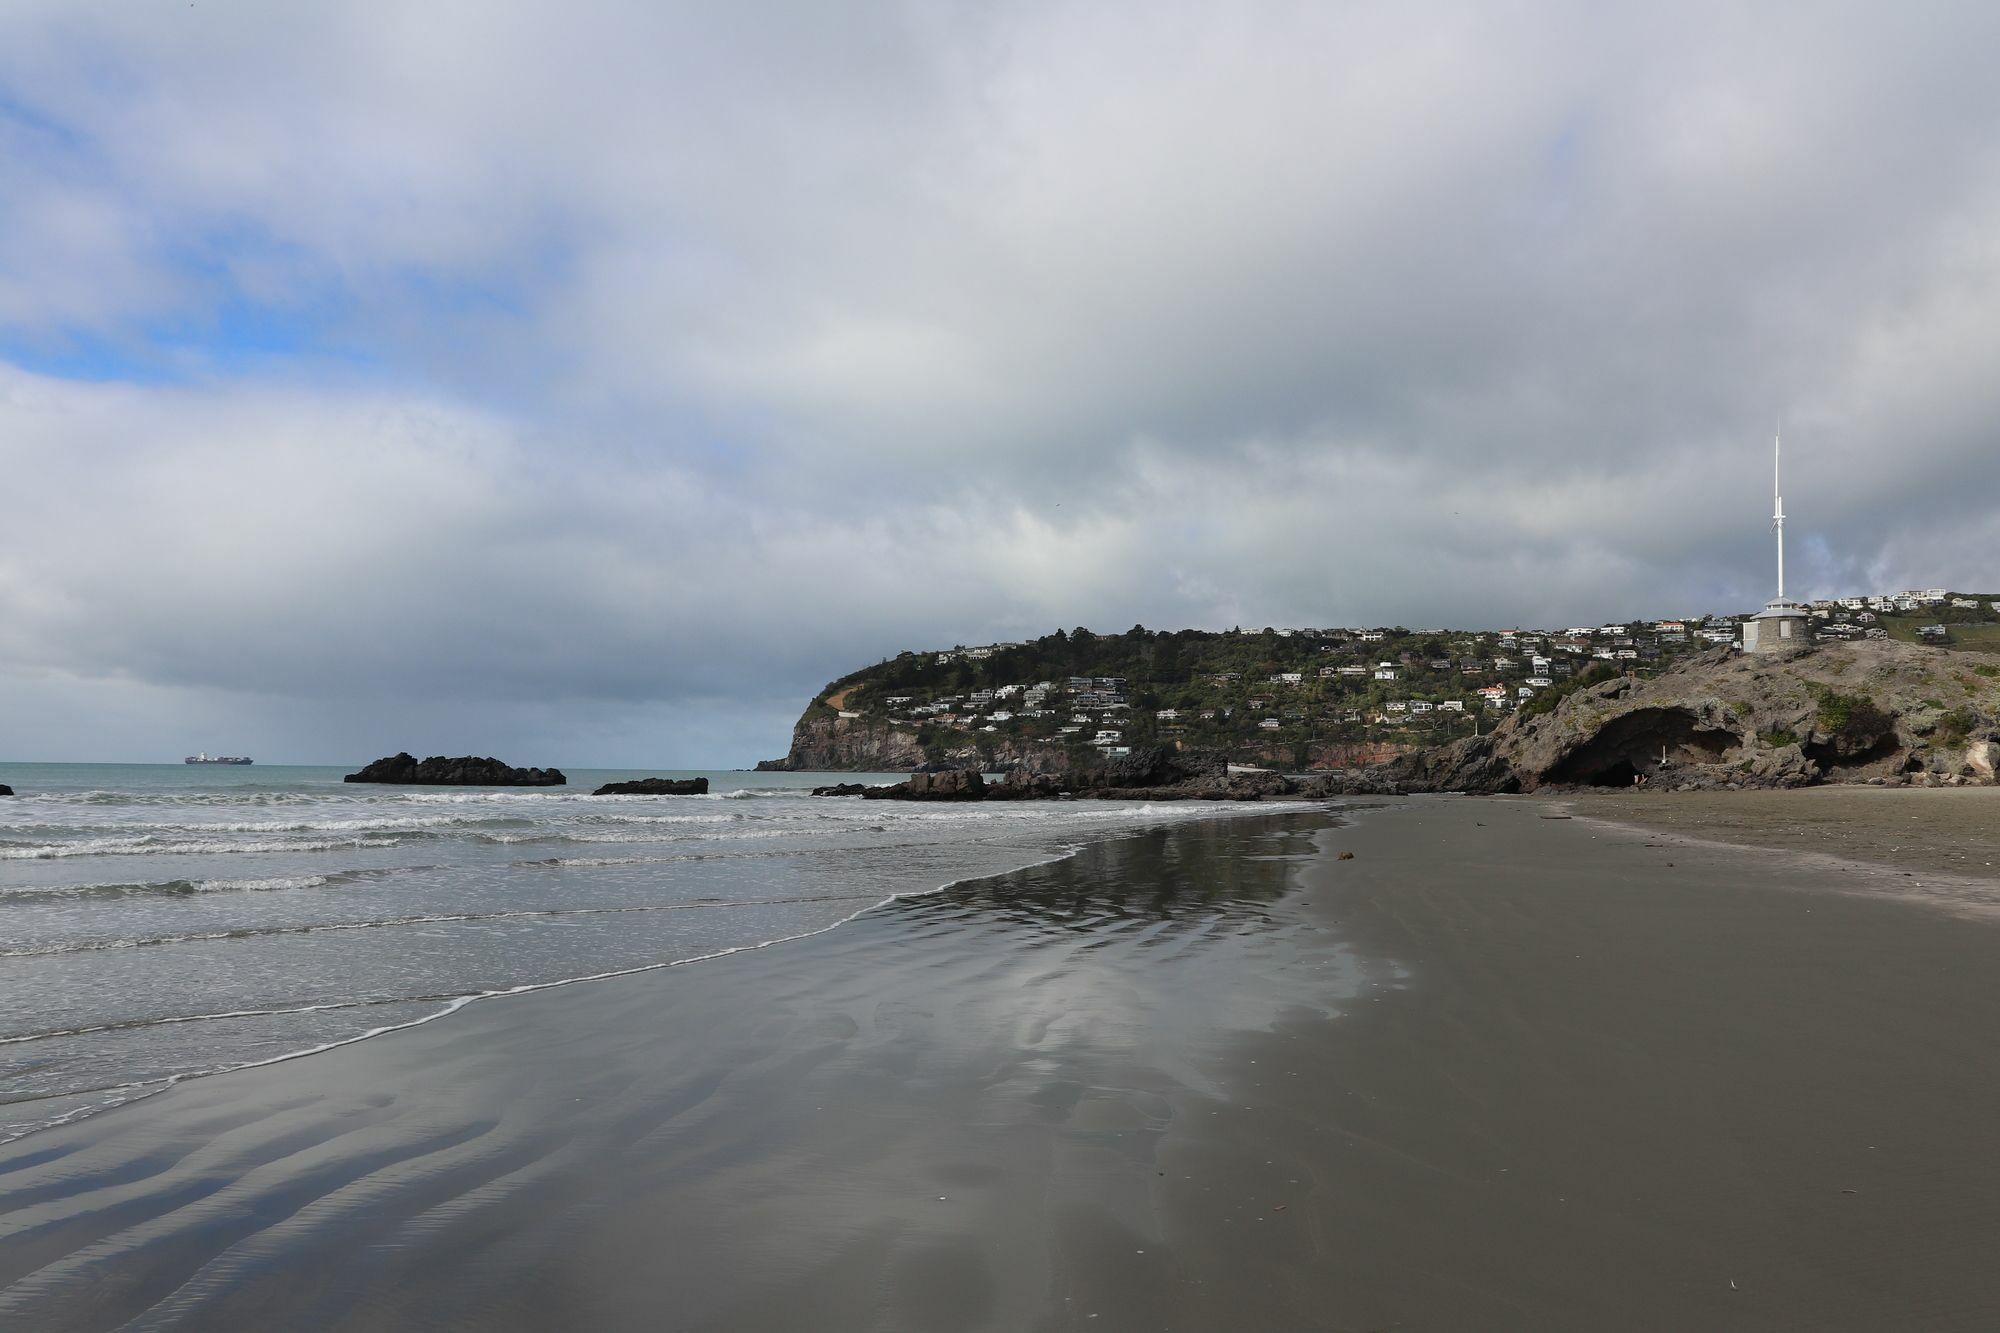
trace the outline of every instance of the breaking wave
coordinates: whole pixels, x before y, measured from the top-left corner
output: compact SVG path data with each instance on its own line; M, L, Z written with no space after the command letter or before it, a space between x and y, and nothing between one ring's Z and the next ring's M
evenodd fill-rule
M234 841L218 840L174 840L149 835L136 838L93 838L57 843L0 846L0 860L55 859L86 856L195 855L315 852L362 848L383 848L401 845L401 839L360 837L343 839Z

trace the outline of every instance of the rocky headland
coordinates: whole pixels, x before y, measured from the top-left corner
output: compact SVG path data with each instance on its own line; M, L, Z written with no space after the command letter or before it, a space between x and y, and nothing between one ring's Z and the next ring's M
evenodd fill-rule
M1625 676L1580 685L1544 710L1525 710L1485 733L1346 774L1337 786L1348 793L1414 791L1529 792L1550 788L1654 786L1675 791L1809 786L1822 783L1941 786L1992 783L2000 756L2000 658L1886 641L1809 645L1778 653L1744 654L1725 647L1693 656L1654 677Z
M2000 762L2000 658L1888 641L1814 644L1778 653L1746 654L1726 647L1690 656L1654 676L1604 673L1609 679L1585 678L1499 723L1491 732L1326 773L1235 772L1217 754L1143 746L1116 758L1077 760L1074 752L1036 755L1033 764L996 758L1006 778L988 783L973 768L931 764L904 782L880 786L846 783L816 789L814 794L900 800L998 800L1035 798L1182 800L1251 800L1417 792L1505 793L1645 786L1668 790L1736 790L1854 782L1883 786L1991 785ZM817 733L840 747L842 732L827 727ZM823 749L807 758L835 757Z
M559 769L521 768L510 766L495 758L466 756L452 758L433 756L419 761L406 751L373 762L357 772L345 776L343 782L413 785L537 787L566 785L567 778Z

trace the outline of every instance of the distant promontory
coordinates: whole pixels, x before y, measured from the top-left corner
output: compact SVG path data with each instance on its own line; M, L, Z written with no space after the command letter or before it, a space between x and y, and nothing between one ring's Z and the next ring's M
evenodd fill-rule
M413 785L534 787L566 785L566 776L556 768L521 768L510 766L495 758L466 756L452 758L433 756L419 761L406 751L378 760L343 778L344 782Z
M1059 633L1029 642L900 655L836 680L806 706L786 755L759 767L797 771L975 770L1052 777L1069 793L1151 786L1216 788L1211 775L1258 768L1328 777L1323 785L1352 793L1419 790L1524 791L1587 785L1708 789L1850 783L1929 786L1994 783L2000 759L2000 596L1928 591L1804 604L1798 642L1744 653L1737 620L1717 616L1538 630L1422 631L1388 628L1199 632ZM1100 779L1098 768L1166 750L1186 776L1169 783ZM897 786L896 797L945 800L946 794Z

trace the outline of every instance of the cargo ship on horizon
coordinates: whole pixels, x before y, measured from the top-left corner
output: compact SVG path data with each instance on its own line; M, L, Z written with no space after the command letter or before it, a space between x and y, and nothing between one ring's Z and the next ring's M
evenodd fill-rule
M193 756L184 757L184 763L188 765L208 765L212 764L233 765L250 765L255 761L250 757L227 756L209 757L205 751Z

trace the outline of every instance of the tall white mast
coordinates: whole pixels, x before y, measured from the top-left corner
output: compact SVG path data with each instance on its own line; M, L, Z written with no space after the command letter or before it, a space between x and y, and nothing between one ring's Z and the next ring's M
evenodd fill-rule
M1777 559L1777 597L1781 602L1784 598L1784 548L1783 537L1784 521L1780 480L1781 424L1774 440L1774 510L1773 529L1776 535Z

